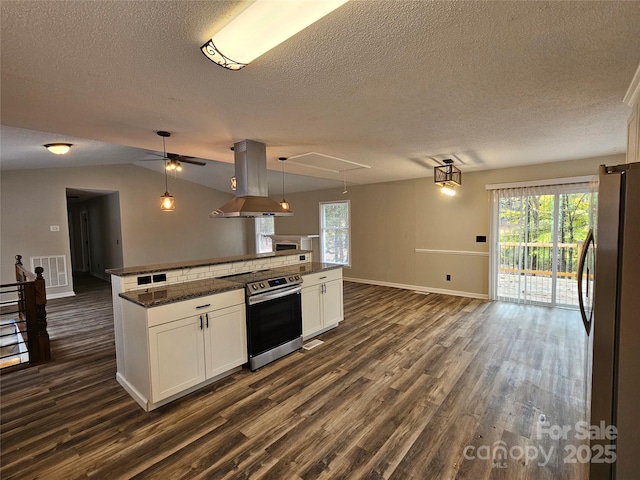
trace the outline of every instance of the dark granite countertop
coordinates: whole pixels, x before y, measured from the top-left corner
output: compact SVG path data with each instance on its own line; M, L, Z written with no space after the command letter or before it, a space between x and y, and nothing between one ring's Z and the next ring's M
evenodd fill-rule
M222 278L215 278L192 281L159 287L128 291L119 294L120 297L144 307L149 308L181 301L233 290L244 289L245 282L239 280L234 281L233 277L239 277L246 274ZM344 267L341 265L313 262L309 262L301 264L271 269L272 276L297 274L306 275Z
M313 253L309 250L283 250L285 251L271 252L260 254L252 254L224 257L196 260L158 264L107 269L104 272L118 276L124 276L145 274L190 268L231 263L282 256Z
M305 263L272 269L273 272L280 272L284 275L289 275L294 273L304 275L316 273L320 272L345 267L342 265L325 263L315 262L309 262Z
M200 297L245 288L242 284L217 278L211 278L170 285L162 287L150 288L142 290L136 290L123 292L119 294L120 297L147 308L153 307Z

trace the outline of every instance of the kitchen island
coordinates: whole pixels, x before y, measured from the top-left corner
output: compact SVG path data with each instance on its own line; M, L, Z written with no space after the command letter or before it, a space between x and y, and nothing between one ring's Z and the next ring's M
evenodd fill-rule
M247 339L245 301L245 284L239 281L240 273L265 270L281 276L299 275L303 278L302 301L303 337L307 339L336 326L342 319L342 266L312 262L308 251L289 251L263 255L232 257L191 262L132 267L111 270L116 338L117 381L147 412L239 370L247 361Z

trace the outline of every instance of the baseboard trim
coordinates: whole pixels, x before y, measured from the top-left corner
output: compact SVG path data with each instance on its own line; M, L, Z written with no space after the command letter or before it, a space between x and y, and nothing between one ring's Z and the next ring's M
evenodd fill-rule
M149 412L149 403L147 399L134 387L122 376L120 372L116 372L116 380L123 388L145 411Z
M52 299L70 297L77 295L72 291L71 292L53 293L54 294L50 293L47 292L46 297L48 299Z
M351 282L375 285L384 286L422 292L432 293L481 299L484 300L488 300L488 294L482 294L478 293L434 288L422 286L397 283L355 278L345 277L342 280Z

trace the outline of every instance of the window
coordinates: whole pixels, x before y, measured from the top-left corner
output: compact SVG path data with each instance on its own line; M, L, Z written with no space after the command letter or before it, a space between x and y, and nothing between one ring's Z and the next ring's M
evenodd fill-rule
M343 201L339 202L324 202L320 203L320 228L321 262L350 265L350 206L349 201Z
M259 217L255 218L255 227L256 253L265 253L273 251L272 239L266 235L272 235L275 233L274 222L274 216L266 216L264 217Z

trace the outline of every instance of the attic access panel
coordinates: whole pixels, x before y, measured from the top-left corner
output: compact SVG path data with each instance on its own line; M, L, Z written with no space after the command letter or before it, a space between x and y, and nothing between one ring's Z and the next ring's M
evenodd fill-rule
M313 170L315 170L317 176L321 176L322 172L328 173L339 174L347 171L365 168L370 170L371 166L332 156L316 152L310 152L302 154L288 157L286 165L295 165L306 169L305 173L314 176Z

